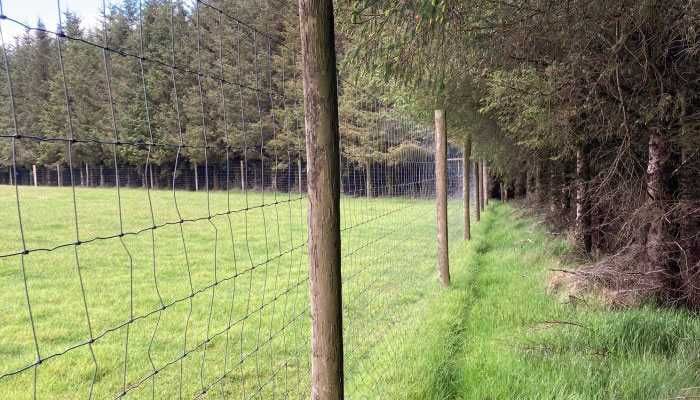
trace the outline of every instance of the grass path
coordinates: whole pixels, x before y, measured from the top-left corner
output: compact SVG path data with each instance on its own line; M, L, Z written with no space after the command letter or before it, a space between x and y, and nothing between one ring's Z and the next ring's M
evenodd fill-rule
M424 307L427 313L414 317L420 322L401 342L403 367L387 374L386 398L439 399L636 399L697 399L700 393L700 318L682 311L660 310L650 306L634 310L612 311L590 302L577 305L562 301L545 293L549 268L557 268L566 244L546 234L534 221L522 217L510 206L496 204L489 209L474 230L474 238L469 244L455 250L451 262L453 286Z

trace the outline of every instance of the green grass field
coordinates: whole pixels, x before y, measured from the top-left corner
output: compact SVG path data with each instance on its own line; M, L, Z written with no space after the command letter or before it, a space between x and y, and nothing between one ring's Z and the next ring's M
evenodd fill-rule
M22 246L14 188L0 186L0 254L9 256L0 258L0 392L3 398L58 398L95 398L115 398L125 391L128 398L308 398L309 329L305 199L297 194L254 193L176 192L179 215L171 191L151 191L152 215L145 189L121 190L122 224L115 189L76 189L79 236L75 232L74 202L70 189L20 187L20 202L26 254L20 258ZM346 394L349 399L687 399L700 397L700 319L686 312L653 308L611 311L595 303L564 303L545 292L549 268L559 268L567 244L546 234L540 226L507 205L493 204L473 228L473 240L465 245L461 240L459 199L449 203L452 286L447 291L438 286L435 271L434 201L402 198L342 198ZM35 369L37 348L42 361ZM36 339L29 316L28 296Z
M508 206L496 204L491 206L473 232L474 239L451 256L458 264L452 263L453 287L424 305L424 311L417 313L415 329L405 336L398 350L405 362L386 376L383 398L490 400L502 399L603 400L624 399L635 400L700 399L700 317L681 310L662 310L649 305L639 309L611 310L589 298L587 303L569 303L548 295L546 291L549 268L562 268L560 255L568 249L566 243L545 233L541 226Z
M88 398L112 398L126 391L128 397L182 398L203 397L263 398L308 397L309 326L306 239L306 199L298 194L190 192L150 191L150 199L145 189L122 189L118 201L116 189L76 188L75 203L70 189L19 187L23 238L28 253L20 257L23 248L13 187L0 187L0 254L12 256L0 258L0 376L0 390L5 398L32 398L35 389L39 398ZM399 198L387 199L343 198L342 207L347 393L374 388L384 373L368 361L379 344L395 342L401 323L439 292L435 276L434 201ZM451 220L459 226L459 201L452 203ZM462 230L454 229L451 238L458 239ZM42 363L29 368L37 359L37 347ZM27 303L29 297L34 332Z

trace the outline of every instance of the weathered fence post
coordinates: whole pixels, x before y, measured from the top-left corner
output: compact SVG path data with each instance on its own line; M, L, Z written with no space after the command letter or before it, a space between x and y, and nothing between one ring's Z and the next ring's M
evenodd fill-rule
M488 205L489 199L489 178L487 165L486 160L482 160L483 168L482 167L483 185L483 205L484 207Z
M241 177L240 175L241 181L241 191L245 191L246 189L246 183L245 185L246 179L246 172L245 168L244 161L242 158L240 161L240 171Z
M33 185L33 186L37 187L38 186L37 175L37 169L35 164L33 164L32 167Z
M479 201L479 205L481 208L482 213L486 207L486 193L484 193L484 160L480 160L476 162L479 163L479 197L480 197Z
M443 110L435 110L435 141L436 145L435 154L436 201L437 221L438 257L438 270L441 284L446 287L450 282L448 250L447 221L447 146L445 127L445 116Z
M303 193L303 175L302 162L300 157L297 161L298 175L298 179L299 193Z
M194 162L193 165L194 173L194 177L195 191L199 191L198 172L198 166L196 162Z
M311 399L316 400L335 400L344 399L343 372L342 317L341 286L340 211L339 130L337 92L337 79L334 32L333 0L299 0L300 33L303 64L303 76L309 210L308 224L309 236L308 243L312 328Z
M471 134L467 133L464 141L463 156L463 164L462 162L463 170L463 208L464 230L464 240L470 240L470 175L469 177L470 171L471 143Z
M475 191L475 201L476 221L479 222L481 214L481 183L480 164L478 160L475 160L474 163Z

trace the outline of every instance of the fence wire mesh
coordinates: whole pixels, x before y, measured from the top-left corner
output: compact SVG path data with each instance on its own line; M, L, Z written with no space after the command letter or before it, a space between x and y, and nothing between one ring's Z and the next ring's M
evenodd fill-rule
M59 22L54 29L13 18L12 5L5 0L0 5L0 40L2 47L0 138L0 299L0 390L6 398L307 398L309 391L309 323L303 114L296 19L293 2L175 1L100 3L101 16L96 26L85 26L60 3L46 4ZM434 138L432 126L413 122L380 96L344 82L340 84L342 197L341 206L346 391L349 398L379 398L384 369L400 365L400 337L417 322L414 312L439 291L436 278ZM462 160L458 150L450 148L448 165L450 245L462 239ZM19 38L2 35L10 26L27 30Z

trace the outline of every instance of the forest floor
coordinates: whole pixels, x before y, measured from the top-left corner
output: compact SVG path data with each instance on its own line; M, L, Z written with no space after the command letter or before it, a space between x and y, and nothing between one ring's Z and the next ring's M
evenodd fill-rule
M547 293L549 270L563 267L567 244L545 232L543 226L511 206L495 204L490 206L473 230L473 239L452 257L452 287L424 309L438 311L426 314L421 325L403 344L406 363L387 377L389 398L444 399L694 399L700 398L700 318L682 310L659 309L650 304L637 309L611 310L592 298L576 302L564 301Z

